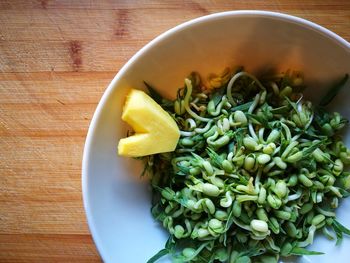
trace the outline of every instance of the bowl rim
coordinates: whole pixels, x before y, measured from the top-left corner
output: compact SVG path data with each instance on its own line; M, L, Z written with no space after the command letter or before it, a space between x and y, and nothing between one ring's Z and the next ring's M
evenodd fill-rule
M350 43L335 33L322 26L303 18L279 12L256 10L235 10L215 13L195 18L180 24L164 32L149 42L133 55L122 67L109 84L103 94L97 106L90 123L89 126L85 142L82 161L82 195L84 208L89 229L98 252L102 259L105 260L108 258L107 253L103 247L101 240L93 220L93 214L88 199L89 194L88 189L89 174L88 165L91 153L91 146L96 128L97 121L101 116L102 110L105 105L107 100L115 87L115 85L124 74L139 57L158 43L178 32L190 26L201 23L218 18L235 16L258 17L262 17L273 18L301 25L307 28L315 31L333 40L350 52Z

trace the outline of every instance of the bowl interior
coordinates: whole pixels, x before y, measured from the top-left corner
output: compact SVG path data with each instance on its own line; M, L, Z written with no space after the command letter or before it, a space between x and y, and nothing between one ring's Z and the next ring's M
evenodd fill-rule
M213 72L219 72L227 66L244 66L246 70L255 73L267 72L273 70L281 71L292 69L303 71L309 87L307 96L315 101L323 95L327 86L350 71L350 44L321 28L299 19L275 13L248 11L246 12L229 12L208 16L182 25L159 37L140 51L127 63L112 82L101 100L90 127L84 154L83 169L83 184L84 200L89 226L99 251L105 262L145 262L160 249L164 246L167 236L158 223L154 221L150 213L150 194L146 178L141 179L139 175L142 168L140 163L132 159L117 156L116 149L118 140L126 136L127 126L120 119L125 96L129 88L144 89L143 80L147 81L159 90L165 96L174 97L178 88L182 86L183 80L190 72L195 70L204 76ZM321 238L315 246L321 246L326 255L317 258L318 262L328 262L332 253L336 252L341 262L345 262L345 247L350 245L349 240L345 240L342 246L337 247ZM350 99L350 93L344 89L331 106L350 119L350 108L345 105ZM344 213L350 209L350 202L344 202L338 214L342 222L349 227L350 217ZM347 145L350 146L349 132L346 132Z

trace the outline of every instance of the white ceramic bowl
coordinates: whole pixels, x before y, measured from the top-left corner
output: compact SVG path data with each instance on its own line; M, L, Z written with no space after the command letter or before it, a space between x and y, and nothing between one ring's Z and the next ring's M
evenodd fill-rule
M141 167L137 161L117 156L116 149L118 140L126 135L127 126L121 121L122 104L129 88L143 89L145 80L158 88L163 95L174 96L177 88L181 86L185 77L194 69L204 75L213 72L220 72L225 66L242 65L249 71L253 72L274 69L280 70L293 69L302 70L305 74L306 80L310 85L309 94L315 101L324 91L324 87L350 71L350 44L340 37L326 29L306 20L284 14L260 11L232 11L205 16L180 25L159 36L143 48L119 71L105 92L95 112L88 133L84 151L82 177L84 204L91 233L101 256L105 262L121 262L140 263L145 262L163 247L168 236L150 214L150 194L147 180L141 180L139 176ZM335 247L333 243L320 238L315 241L314 248L326 252L324 256L304 258L305 262L329 262L333 260L340 262L348 262L346 248L350 246L349 239L345 239L341 247ZM350 98L350 93L343 90L333 107L350 119L350 108L346 103ZM350 200L342 203L338 213L339 218L345 225L350 226ZM350 142L348 135L347 139L348 147Z

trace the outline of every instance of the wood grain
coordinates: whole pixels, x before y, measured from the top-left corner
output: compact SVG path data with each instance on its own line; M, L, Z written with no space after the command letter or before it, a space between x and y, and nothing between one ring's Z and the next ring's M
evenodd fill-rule
M349 41L350 37L350 1L285 0L211 1L165 1L61 0L0 0L0 262L100 262L86 223L81 196L81 161L86 132L96 106L106 87L115 74L134 53L156 36L178 24L196 17L216 12L243 9L259 9L283 12L303 17L328 28Z
M74 234L75 235L65 234L0 234L0 261L3 262L99 262L99 257L94 251L94 246L91 242L91 238L88 234L84 235ZM20 248L21 253L18 253L18 248Z

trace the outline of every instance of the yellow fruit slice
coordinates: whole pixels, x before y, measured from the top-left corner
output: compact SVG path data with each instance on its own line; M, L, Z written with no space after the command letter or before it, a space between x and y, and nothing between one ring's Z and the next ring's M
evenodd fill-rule
M132 89L128 95L123 110L122 119L132 126L135 132L135 135L121 139L118 145L118 154L124 156L137 157L149 155L158 153L174 151L180 136L180 132L176 123L172 118L165 110L143 91Z

